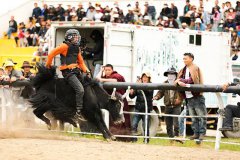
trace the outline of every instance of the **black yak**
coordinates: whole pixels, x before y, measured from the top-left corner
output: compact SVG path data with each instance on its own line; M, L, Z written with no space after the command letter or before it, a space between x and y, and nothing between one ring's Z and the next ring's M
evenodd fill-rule
M62 78L56 78L56 68L53 67L49 69L44 66L39 64L37 67L38 68L38 72L33 80L33 84L36 90L36 94L29 100L32 105L34 109L33 113L47 124L49 129L51 129L51 121L43 114L49 111L51 112L54 118L63 122L67 122L77 127L76 119L74 121L74 116L76 112L75 101L75 92L67 82ZM115 138L110 132L107 128L102 116L101 109L105 109L109 111L112 118L115 123L121 123L124 121L120 112L123 106L122 97L115 95L110 96L105 90L100 87L98 83L91 79L86 76L85 78L82 78L83 85L85 91L83 100L84 102L83 114L87 120L97 127L102 134L105 139L111 139L115 140Z

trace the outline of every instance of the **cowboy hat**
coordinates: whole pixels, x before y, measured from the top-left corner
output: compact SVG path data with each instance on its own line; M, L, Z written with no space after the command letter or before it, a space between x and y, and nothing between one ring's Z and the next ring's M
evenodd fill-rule
M164 75L166 78L169 73L172 74L177 74L175 75L179 74L177 73L175 68L173 67L169 68L166 72L165 70Z
M141 76L141 80L143 77L144 76L148 77L150 83L151 81L151 76L150 72L143 72Z
M9 67L10 66L14 67L14 63L12 61L8 60L4 62L4 67Z
M29 61L24 61L22 67L21 66L22 69L26 67L33 68L33 66L31 66Z
M141 79L144 75L147 76L149 78L151 78L151 76L150 72L146 72L142 73Z
M102 9L100 7L96 7L95 9L96 11L100 11Z
M15 65L17 65L16 61L15 63L11 58L9 58L5 61L10 61Z

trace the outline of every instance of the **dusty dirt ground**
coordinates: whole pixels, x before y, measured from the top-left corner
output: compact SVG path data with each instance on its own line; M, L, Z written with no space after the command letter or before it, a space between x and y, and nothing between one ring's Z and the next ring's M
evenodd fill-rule
M217 152L212 149L192 148L169 146L148 145L118 142L107 142L99 140L82 138L75 138L54 134L46 134L34 133L15 131L0 131L0 160L73 160L77 159L86 160L143 160L160 160L162 159L167 160L178 159L188 160L192 159L195 160L199 159L204 160L218 160L227 159L227 160L240 158L240 152L222 151Z

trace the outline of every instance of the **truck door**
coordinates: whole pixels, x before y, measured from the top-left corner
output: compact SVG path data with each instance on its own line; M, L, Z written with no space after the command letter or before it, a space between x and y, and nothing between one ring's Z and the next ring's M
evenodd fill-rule
M132 74L133 68L132 63L133 65L133 35L134 33L130 27L129 26L131 25L124 25L107 23L105 27L104 42L104 64L111 64L114 66L114 70L115 70L120 74L124 76L125 80L129 82L134 80L133 79Z

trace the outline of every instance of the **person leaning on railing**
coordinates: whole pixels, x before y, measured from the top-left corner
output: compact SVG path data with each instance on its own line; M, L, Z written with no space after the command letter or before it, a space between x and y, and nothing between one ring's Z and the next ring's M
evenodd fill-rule
M205 116L201 118L192 117L192 128L194 132L194 135L189 139L193 140L196 139L203 140L204 137L206 133L207 121L206 117L207 113L206 107L205 104L205 99L202 92L194 92L186 91L184 92L180 92L182 97L185 99L187 106L188 107L190 116ZM185 66L178 74L177 80L174 82L178 85L184 87L190 87L191 84L203 84L203 76L199 67L193 63L194 59L194 55L191 53L185 53L183 59Z
M240 102L238 102L237 105L227 105L225 109L224 108L225 112L223 122L223 127L218 130L223 131L233 131L233 118L235 117L240 118ZM225 90L230 86L237 86L235 85L239 86L239 84L233 83L229 84L227 84L223 85L223 90Z
M22 79L24 80L25 80L29 81L29 85L26 85L24 89L22 91L21 96L26 99L30 98L34 93L34 91L33 87L30 82L30 80L34 77L36 76L29 70L33 68L34 67L30 65L30 62L26 61L24 61L22 66L21 69L22 67L22 72L23 76ZM24 76L24 79L23 78Z
M0 67L0 87L4 86L4 82L10 78L7 76L3 67Z
M15 64L10 60L8 60L4 62L4 65L6 74L9 78L10 83L12 83L18 80L19 79L23 78L22 73L14 68Z

